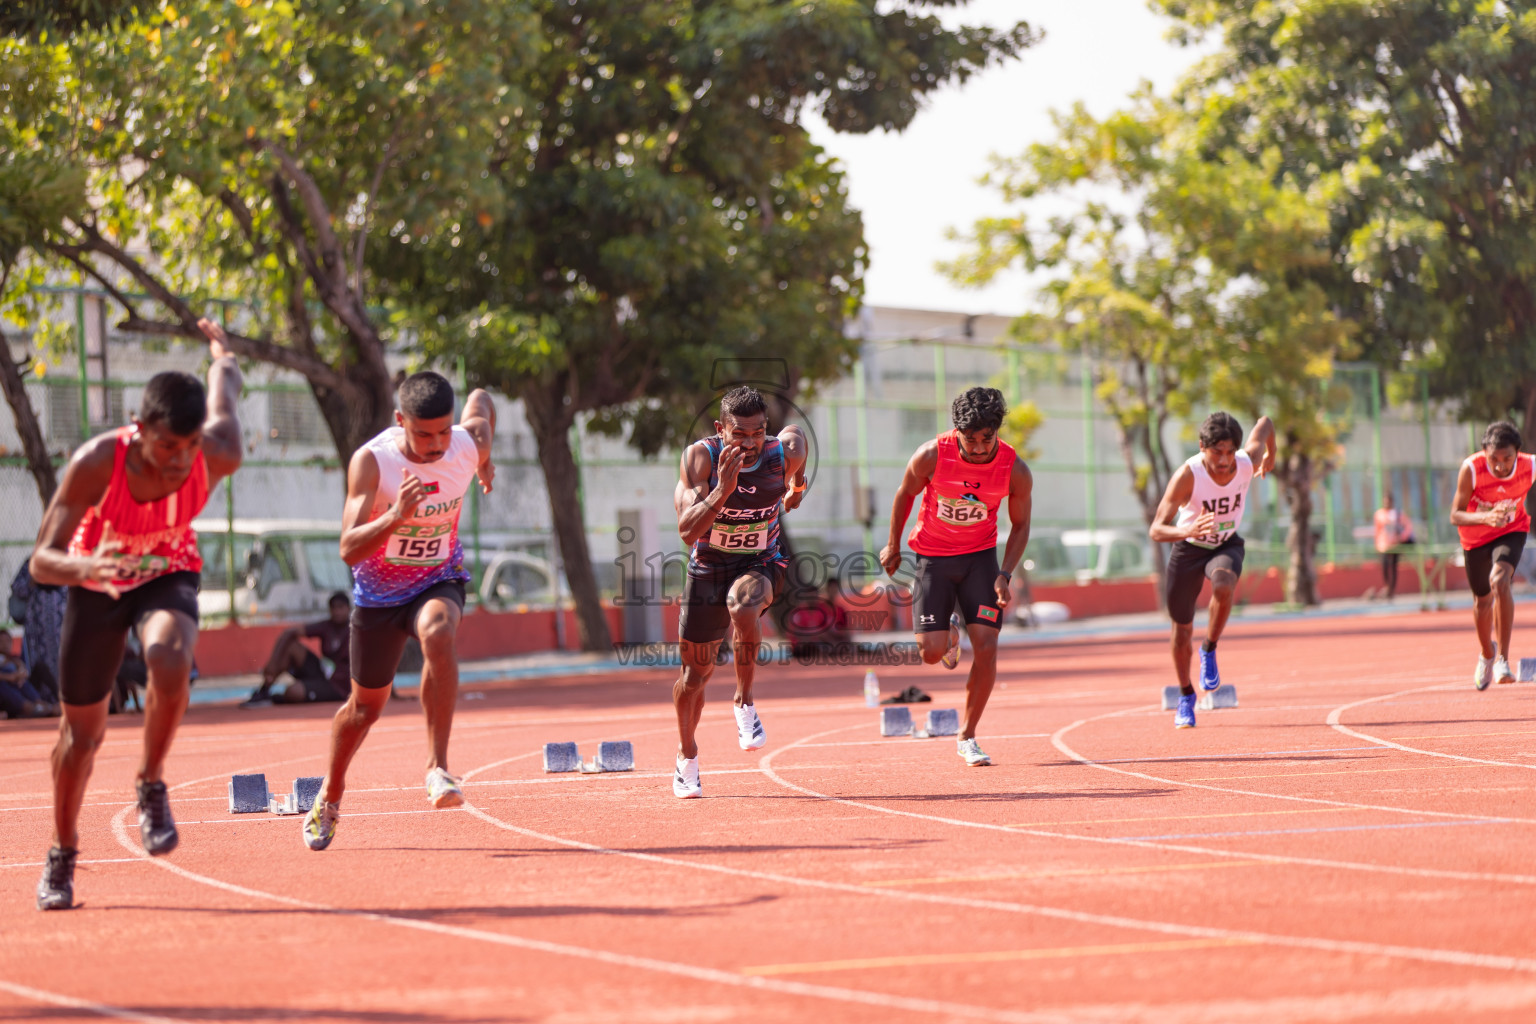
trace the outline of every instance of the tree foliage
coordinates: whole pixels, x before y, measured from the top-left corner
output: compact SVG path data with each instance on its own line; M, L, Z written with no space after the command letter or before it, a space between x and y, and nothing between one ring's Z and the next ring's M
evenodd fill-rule
M1326 207L1310 189L1267 168L1206 148L1195 109L1142 92L1128 109L1099 121L1080 107L1057 119L1058 137L1014 159L999 160L992 176L1007 201L1024 205L1021 211L976 225L971 254L949 269L962 281L983 281L1014 261L1052 274L1040 295L1043 310L1022 322L1019 333L1049 336L1092 360L1098 394L1116 422L1133 492L1149 524L1174 469L1163 438L1170 417L1193 422L1207 400L1249 416L1273 416L1285 450L1277 467L1292 513L1290 598L1299 602L1315 602L1309 521L1311 479L1326 468L1337 447L1336 395L1329 384L1333 359L1350 351L1350 328L1329 305L1329 293L1311 274L1331 261ZM1069 210L1032 221L1030 207L1046 196Z

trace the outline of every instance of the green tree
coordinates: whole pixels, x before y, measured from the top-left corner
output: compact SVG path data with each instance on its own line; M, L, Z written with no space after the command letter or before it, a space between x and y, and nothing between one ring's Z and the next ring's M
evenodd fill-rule
M945 5L925 2L812 4L742 0L707 4L590 2L575 6L552 0L537 4L547 46L525 68L529 145L508 152L495 171L508 197L497 221L462 240L434 240L430 282L400 280L395 299L439 325L431 351L464 357L471 379L523 400L539 451L586 649L609 646L580 511L570 433L579 422L625 437L648 455L676 441L717 393L716 364L742 356L780 357L791 371L789 395L844 373L855 351L842 326L858 300L865 256L861 225L836 166L810 142L800 120L807 103L817 103L834 129L856 131L904 128L928 92L1020 51L1034 39L1028 28L947 30L926 10Z
M1275 5L1247 0L1158 0L1190 37L1217 33L1224 43L1185 86L1203 107L1203 145L1273 168L1308 188L1319 185L1330 221L1330 244L1338 259L1326 273L1314 275L1328 290L1333 306L1355 322L1363 350L1392 368L1407 365L1427 368L1434 396L1458 401L1468 418L1489 419L1520 413L1528 431L1536 424L1536 240L1527 221L1536 199L1536 116L1530 104L1536 60L1536 19L1528 3L1489 3L1476 0L1406 0L1377 4L1333 0Z
M1020 333L1052 335L1067 349L1084 353L1094 362L1098 396L1115 418L1131 485L1149 525L1173 470L1163 438L1169 418L1189 419L1207 397L1251 416L1270 414L1285 444L1276 468L1291 513L1287 599L1302 604L1316 601L1310 530L1311 487L1337 448L1337 419L1326 415L1338 399L1328 384L1333 357L1348 350L1349 332L1308 272L1329 260L1326 208L1292 182L1198 145L1200 124L1187 107L1142 93L1130 109L1099 121L1080 107L1058 119L1058 140L1032 147L1021 159L998 161L993 175L1006 200L1026 205L1015 215L982 221L974 228L972 253L949 269L961 281L981 282L1015 261L1054 273L1040 293L1044 311L1022 321ZM1030 222L1028 204L1045 197L1076 200L1069 212L1050 215L1041 229Z
M209 299L240 295L249 305L249 332L230 325L230 345L238 354L298 371L309 381L343 463L357 446L391 422L392 384L385 348L398 325L381 313L379 284L371 265L389 249L417 253L420 239L492 219L503 198L490 171L499 154L523 144L516 123L523 99L510 78L537 45L537 24L524 4L485 0L406 0L388 5L326 0L196 0L181 5L147 4L140 16L68 38L59 92L40 129L77 142L90 167L92 204L49 238L48 250L109 291L124 312L123 329L197 337L195 322Z

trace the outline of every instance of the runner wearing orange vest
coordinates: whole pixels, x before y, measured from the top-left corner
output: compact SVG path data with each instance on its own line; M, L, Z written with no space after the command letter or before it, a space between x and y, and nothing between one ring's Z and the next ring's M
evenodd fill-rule
M971 767L991 764L974 736L995 681L998 636L1003 610L1011 599L1010 580L1028 542L1033 478L1025 462L998 435L1007 409L1002 394L994 388L975 387L961 394L952 404L953 429L922 445L911 458L893 502L889 539L878 558L884 570L893 576L901 563L901 535L916 499L923 498L918 522L907 540L918 559L913 592L914 627L924 663L957 666L962 623L972 643L973 661L967 684L965 720L958 735L958 755ZM1011 529L1000 566L997 554L998 510L1006 498Z
M1509 422L1495 422L1485 430L1482 450L1466 459L1460 469L1450 520L1458 529L1465 554L1465 570L1474 598L1474 619L1481 651L1474 676L1474 688L1484 691L1494 678L1501 684L1515 681L1508 662L1513 620L1512 582L1532 521L1523 504L1536 476L1536 456L1520 452L1521 433Z

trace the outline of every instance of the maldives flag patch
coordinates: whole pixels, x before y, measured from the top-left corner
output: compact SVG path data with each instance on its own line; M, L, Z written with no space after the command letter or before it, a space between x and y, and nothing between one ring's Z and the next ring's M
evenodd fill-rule
M988 621L995 622L999 621L999 609L994 607L980 606L977 613L979 617Z
M423 494L432 495L439 493L439 482L429 482L424 484L423 489Z

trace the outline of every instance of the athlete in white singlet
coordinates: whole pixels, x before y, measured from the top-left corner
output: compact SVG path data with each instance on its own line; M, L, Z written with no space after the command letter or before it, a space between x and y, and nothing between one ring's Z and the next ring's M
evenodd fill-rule
M1248 491L1254 477L1266 475L1275 465L1275 429L1268 417L1260 417L1244 446L1240 424L1229 413L1217 412L1206 419L1199 431L1200 450L1173 474L1149 532L1153 541L1173 544L1165 575L1166 605L1173 623L1172 653L1181 694L1175 717L1175 728L1194 728L1196 695L1191 680L1192 626L1196 604L1206 578L1212 583L1206 639L1201 649L1200 688L1212 692L1221 685L1214 652L1230 613L1243 562L1244 546L1239 530L1248 501Z
M426 371L407 378L398 389L397 424L358 449L350 461L340 551L354 572L354 604L351 633L351 696L334 718L329 764L325 782L302 826L305 843L312 850L324 850L334 837L347 766L384 707L408 636L421 642L424 659L421 690L430 744L426 781L428 800L437 808L459 806L463 799L460 783L447 771L447 751L458 686L456 632L465 600L466 571L458 530L459 517L476 477L485 493L490 493L495 470L490 460L496 414L489 395L478 389L468 396L460 423L453 424L454 389L442 375Z

